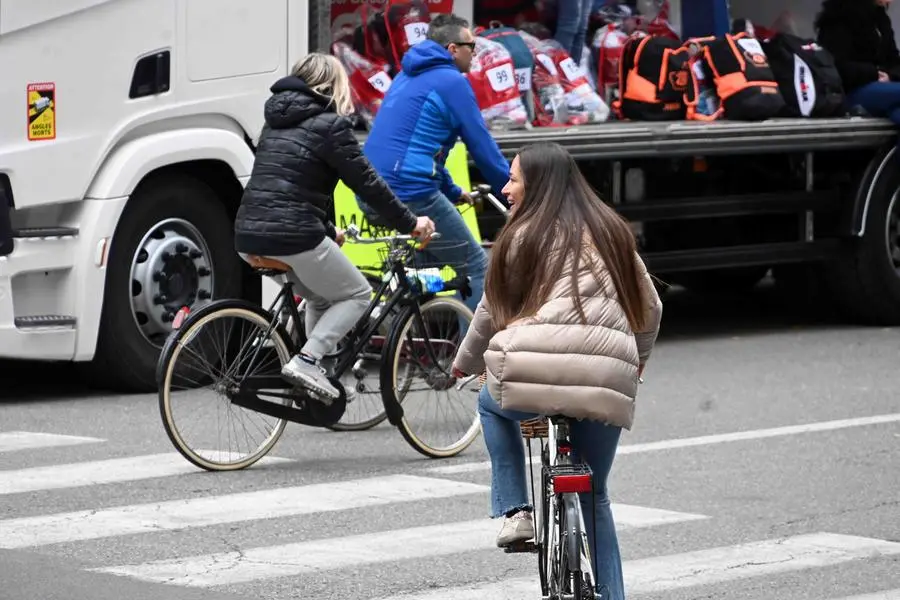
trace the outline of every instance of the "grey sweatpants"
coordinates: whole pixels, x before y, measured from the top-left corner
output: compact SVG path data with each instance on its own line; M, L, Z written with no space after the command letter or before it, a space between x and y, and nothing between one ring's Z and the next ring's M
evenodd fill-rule
M293 271L288 275L298 294L307 301L305 328L308 340L300 352L318 360L334 351L338 343L353 327L366 310L371 298L372 288L362 274L349 260L334 241L326 237L319 245L310 251L288 256L270 256L291 266Z

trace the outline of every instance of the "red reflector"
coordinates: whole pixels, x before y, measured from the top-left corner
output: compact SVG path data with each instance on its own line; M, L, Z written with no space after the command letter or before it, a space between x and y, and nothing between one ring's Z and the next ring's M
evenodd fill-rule
M294 295L294 300L296 305L297 303L298 307L302 301L302 297L298 295Z
M566 455L570 454L571 450L571 446L563 444L559 444L558 447L558 452Z
M190 312L190 308L188 306L184 306L177 312L173 321L173 329L179 329Z
M558 475L553 477L553 487L554 493L574 493L589 492L592 490L591 479L591 474L578 474L576 475Z

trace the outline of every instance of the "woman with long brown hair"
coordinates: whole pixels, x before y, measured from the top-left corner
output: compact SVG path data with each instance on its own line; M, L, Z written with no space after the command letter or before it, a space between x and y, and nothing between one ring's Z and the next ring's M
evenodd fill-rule
M512 162L510 179L503 191L512 207L510 219L496 240L486 278L485 292L453 366L455 376L487 372L487 381L478 400L485 441L492 463L492 518L505 517L496 545L502 547L534 537L533 510L527 495L525 457L519 422L540 415L562 415L574 418L571 429L574 454L583 458L594 471L595 504L588 493L581 497L599 592L608 600L624 600L621 560L606 485L622 429L632 426L637 385L657 338L662 310L660 299L639 255L631 227L595 194L571 157L560 145L543 143L526 146ZM598 528L594 536L592 511Z

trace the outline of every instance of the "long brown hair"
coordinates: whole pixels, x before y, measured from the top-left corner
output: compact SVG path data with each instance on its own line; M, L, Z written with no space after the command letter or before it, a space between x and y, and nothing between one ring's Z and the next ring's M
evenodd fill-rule
M634 332L644 328L644 295L636 262L636 242L630 226L594 192L567 151L554 142L527 145L518 153L518 163L524 183L524 196L495 241L485 281L485 293L495 328L500 331L516 319L533 315L547 301L551 290L560 277L570 256L574 261L571 274L572 296L582 322L587 323L578 287L578 275L584 256L584 244L590 242L600 254L617 292L619 301Z

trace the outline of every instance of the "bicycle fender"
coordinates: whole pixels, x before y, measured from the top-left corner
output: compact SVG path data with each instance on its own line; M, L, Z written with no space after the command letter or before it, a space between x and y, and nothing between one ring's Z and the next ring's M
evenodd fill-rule
M567 555L568 568L570 572L581 572L582 570L580 562L581 558L581 550L580 546L582 539L582 534L579 517L580 509L580 505L579 498L577 493L567 493L562 495L562 501L565 517L565 539Z
M256 314L271 322L274 318L273 314L258 304L240 299L221 299L213 301L197 310L190 312L178 329L174 329L168 336L158 359L156 370L156 378L158 386L163 385L168 358L173 351L174 346L183 341L183 332L189 330L196 323L205 317L220 310L231 308L243 309ZM295 350L290 338L280 323L276 328L277 333L281 336L290 350Z

